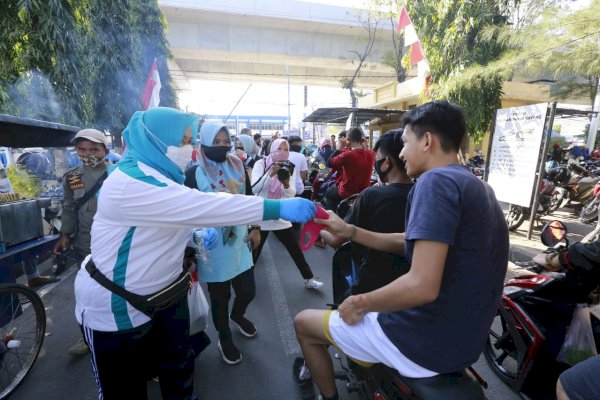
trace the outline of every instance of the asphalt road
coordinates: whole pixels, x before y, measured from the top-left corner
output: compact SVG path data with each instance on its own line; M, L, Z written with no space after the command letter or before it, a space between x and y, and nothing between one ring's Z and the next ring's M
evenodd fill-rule
M248 309L247 317L255 323L259 332L255 338L247 339L234 330L234 338L243 355L243 362L233 367L224 363L216 346L217 336L211 323L207 332L214 342L196 359L195 392L200 399L218 400L241 399L300 399L300 393L291 376L291 368L294 358L301 353L293 331L292 318L298 312L306 308L325 308L325 304L331 301L331 289L330 268L333 250L313 247L306 255L315 275L326 283L319 291L304 289L300 274L282 245L271 234L256 267L257 297ZM25 400L41 398L56 400L89 399L98 399L98 391L92 373L89 355L75 358L68 355L67 350L78 338L80 333L73 314L74 304L73 286L74 274L70 274L59 283L44 289L43 296L48 316L47 336L37 362L29 375L10 399ZM493 400L506 400L519 398L494 376L482 359L474 365L476 369L488 383L489 387L485 392L487 398ZM151 400L161 399L156 382L148 382ZM344 392L344 383L338 383L340 393ZM353 394L345 399L354 399Z

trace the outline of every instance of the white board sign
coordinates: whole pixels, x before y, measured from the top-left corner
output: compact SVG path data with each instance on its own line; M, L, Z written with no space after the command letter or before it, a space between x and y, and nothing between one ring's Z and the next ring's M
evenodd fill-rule
M533 196L538 159L541 151L542 140L548 104L538 104L497 110L494 135L490 155L488 182L494 190L499 201L526 207L530 207Z

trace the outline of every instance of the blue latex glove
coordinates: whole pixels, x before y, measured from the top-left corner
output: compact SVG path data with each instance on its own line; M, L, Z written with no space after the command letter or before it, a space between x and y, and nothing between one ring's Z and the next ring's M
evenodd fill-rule
M285 220L300 223L305 223L314 219L316 212L316 207L313 202L302 198L289 198L280 200L280 217Z
M206 228L202 229L197 229L194 233L194 243L199 244L201 240L205 250L212 250L216 248L218 243L218 231L214 228Z

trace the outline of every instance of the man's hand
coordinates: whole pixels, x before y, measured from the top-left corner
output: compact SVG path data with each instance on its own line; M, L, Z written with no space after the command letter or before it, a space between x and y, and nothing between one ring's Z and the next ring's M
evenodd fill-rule
M559 272L562 268L559 261L559 253L546 254L540 253L533 257L532 261L537 264L543 266L545 270L552 272Z
M253 249L257 249L260 244L261 238L260 234L260 230L256 229L253 230L248 233L248 240L249 240L251 244Z
M280 180L280 181L285 189L289 189L290 185L290 178L289 175L286 179L282 180Z
M342 303L338 308L339 315L342 320L349 325L354 325L361 321L363 317L367 312L367 308L365 307L366 299L365 295L357 295L359 296L352 295L345 299Z
M329 232L333 235L337 237L344 238L349 238L352 234L352 225L348 224L338 216L332 211L326 211L329 215L329 219L322 219L316 218L315 221L316 223L324 225L325 227L324 229Z
M593 190L593 195L596 197L600 198L600 185L596 185Z
M54 255L59 255L70 248L70 235L66 234L61 234L61 235L59 239L55 245L52 251L53 256Z

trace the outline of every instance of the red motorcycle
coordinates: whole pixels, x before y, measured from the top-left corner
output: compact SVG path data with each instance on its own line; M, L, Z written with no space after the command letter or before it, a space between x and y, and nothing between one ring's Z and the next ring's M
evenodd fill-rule
M489 331L489 337L484 352L486 360L493 372L517 393L521 393L532 399L554 399L556 382L560 373L570 366L556 360L563 343L576 306L581 303L598 304L600 297L600 282L570 270L563 273L542 272L544 267L531 263L525 265L530 272L511 279L506 283L497 316ZM566 226L559 221L552 221L542 229L542 242L547 246L555 246L565 240L567 231ZM592 326L596 346L600 345L600 321L592 315Z

